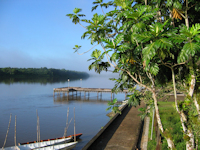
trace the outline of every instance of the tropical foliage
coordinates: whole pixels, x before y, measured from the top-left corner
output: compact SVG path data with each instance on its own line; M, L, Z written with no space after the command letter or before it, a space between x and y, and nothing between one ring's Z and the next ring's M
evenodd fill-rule
M166 91L174 93L175 105L176 112L179 116L183 133L183 138L186 144L186 149L191 149L198 148L199 130L200 121L199 101L197 97L198 93L198 89L199 73L198 68L200 52L200 26L199 21L196 15L199 12L200 4L193 0L148 0L116 0L105 3L101 0L97 0L93 2L92 12L99 7L102 9L102 14L94 13L92 20L81 19L84 15L79 15L82 9L75 9L73 14L66 14L71 18L73 23L78 23L87 30L82 36L83 39L88 38L92 44L101 45L102 51L95 49L92 53L91 58L92 64L88 67L99 73L104 70L107 71L109 67L114 67L114 72L119 72L119 79L113 79L116 83L113 91L117 92L126 88L132 91L136 91L136 86L140 86L142 89L129 96L129 104L134 105L139 105L142 98L148 106L155 108L157 122L162 135L166 139L169 149L176 149L174 142L173 137L169 131L169 127L163 127L157 102L159 98L165 95ZM186 96L185 101L177 101L177 91L182 91ZM82 46L76 45L74 49L76 53ZM147 109L142 109L143 117ZM110 11L105 12L104 8L109 8ZM87 26L82 26L82 22L87 23ZM116 100L109 105L115 105ZM115 107L109 107L115 109Z
M13 82L18 82L22 81L27 82L39 82L43 83L52 82L56 82L65 81L69 79L71 80L76 79L78 79L83 78L81 79L88 78L89 76L89 74L85 72L80 72L62 69L58 69L50 68L49 69L45 67L41 68L13 68L8 67L4 68L0 68L0 82L4 82L8 83Z

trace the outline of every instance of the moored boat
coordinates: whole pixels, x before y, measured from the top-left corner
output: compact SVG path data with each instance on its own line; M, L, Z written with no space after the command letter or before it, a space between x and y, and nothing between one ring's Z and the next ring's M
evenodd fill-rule
M33 150L58 150L62 149L69 150L75 147L78 142L69 142L71 143L66 143L62 144L54 145L49 146L40 148L36 148Z
M72 137L67 137L69 138L64 138L56 139L48 140L35 143L24 144L22 145L19 144L20 148L26 148L33 149L37 148L44 147L52 145L61 143L66 142L70 142L72 139Z
M69 137L71 142L72 141L74 137L74 135L68 135L70 136L62 137L58 138L50 139L41 140L40 142L34 141L23 143L18 143L18 145L25 145L35 143L33 144L43 142L54 141L58 140L58 142L56 143L65 142L61 140L68 140ZM81 133L77 134L75 134L77 140L82 134L83 133Z

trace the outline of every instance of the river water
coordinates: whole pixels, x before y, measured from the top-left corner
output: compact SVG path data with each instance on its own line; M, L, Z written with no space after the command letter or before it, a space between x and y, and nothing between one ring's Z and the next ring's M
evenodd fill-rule
M83 133L75 149L78 150L82 148L110 119L105 115L111 111L106 111L106 108L108 108L107 101L111 100L111 93L102 93L102 99L97 98L97 93L90 93L89 98L86 93L86 99L84 99L84 93L78 93L78 96L69 97L68 102L62 94L53 96L53 88L68 87L68 85L72 87L102 88L113 88L114 82L108 79L110 77L100 76L96 76L83 80L79 80L54 83L40 84L42 83L18 83L8 84L0 83L0 96L1 94L0 103L0 147L4 146L3 145L7 130L10 116L12 113L12 117L9 132L7 139L6 146L14 146L14 137L15 115L17 116L17 143L29 142L37 140L37 124L36 109L38 113L40 125L40 139L49 139L63 136L67 118L67 110L69 106L69 121L74 115L74 107L75 109L76 133ZM74 121L71 121L70 125L67 132L67 136L73 134L74 130ZM118 94L114 96L120 101L124 100L124 94Z

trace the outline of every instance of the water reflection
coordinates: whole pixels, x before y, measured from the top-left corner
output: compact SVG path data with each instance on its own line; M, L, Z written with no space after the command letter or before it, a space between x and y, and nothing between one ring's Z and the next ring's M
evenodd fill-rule
M55 138L63 136L64 129L66 124L67 112L68 106L70 110L69 119L73 118L73 112L74 106L76 109L76 133L83 133L80 141L76 147L76 150L80 149L109 121L109 117L105 115L110 112L106 110L107 106L107 102L111 100L111 93L105 93L99 94L97 100L97 93L89 93L91 94L86 93L84 97L84 92L77 92L77 96L75 92L67 98L67 94L63 95L63 93L53 96L53 88L67 87L69 82L65 81L66 82L49 83L45 84L37 83L18 83L8 84L0 83L0 93L1 97L0 102L0 121L1 125L0 132L0 146L2 148L5 137L8 125L9 118L10 114L17 115L17 143L22 143L30 141L33 141L37 139L37 130L36 126L37 122L36 113L36 109L38 110L38 114L40 118L41 139ZM95 88L112 88L115 84L107 78L109 77L91 77L81 81L79 80L70 81L70 86L79 87L82 83L82 87ZM14 136L14 116L12 119L10 128L6 145L6 147L14 145L13 134ZM73 134L73 125L70 125L68 129L67 134L69 135ZM117 94L112 98L116 97L120 100L124 100L124 94Z
M47 77L31 78L7 78L3 77L5 78L0 77L0 83L3 83L8 85L16 83L29 83L27 84L40 83L42 85L52 84L57 83L69 83L68 80L70 79L66 78L59 78ZM90 77L84 77L84 78L80 77L80 78L77 79L75 79L71 78L70 81L74 81L79 80L80 82L80 79L81 78L81 82L83 80L85 80Z
M88 93L86 94L82 92L77 92L77 94L67 95L66 93L58 94L55 96L53 98L55 104L63 103L64 105L64 103L67 104L74 101L79 102L83 103L81 102L88 103L86 102L93 103L102 103L106 104L110 101L112 101L105 98L103 99L102 93L100 96L94 96L94 94L91 95L93 96L88 95Z

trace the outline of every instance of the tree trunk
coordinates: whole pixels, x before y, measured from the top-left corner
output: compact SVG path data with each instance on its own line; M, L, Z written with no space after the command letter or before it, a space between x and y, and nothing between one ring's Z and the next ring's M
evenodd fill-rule
M152 96L154 100L154 103L156 115L158 126L162 133L164 132L164 131L161 121L160 117L159 112L157 101L155 90L155 87L152 92L153 95ZM172 139L171 139L167 137L165 137L167 141L168 145L168 146L171 150L175 147L173 142Z
M194 148L194 135L192 131L193 130L189 130L188 128L187 135L190 139L188 139L190 140L186 142L186 150L193 150ZM189 86L188 97L189 95L192 99L193 95L196 81L195 78L195 76L194 75L191 75L190 88Z
M197 97L196 96L192 97L194 98L194 103L196 107L198 113L200 116L199 105L197 101ZM198 119L200 117L199 115Z
M191 75L191 79L190 84L188 95L191 97L193 97L194 90L196 81L195 79L195 75Z
M147 0L145 0L145 5L147 5Z
M194 150L194 136L192 131L190 130L187 131L187 136L189 136L190 140L186 142L186 150Z
M160 8L157 13L157 21L161 23L162 23L161 12ZM156 7L159 8L159 5L157 3Z
M170 11L169 9L170 12L169 17L172 19L171 24L171 26L172 24L174 28L175 27L174 20L172 13L171 9Z
M186 4L185 15L185 24L187 27L188 30L189 28L189 22L187 10L188 10L188 0L186 0Z

